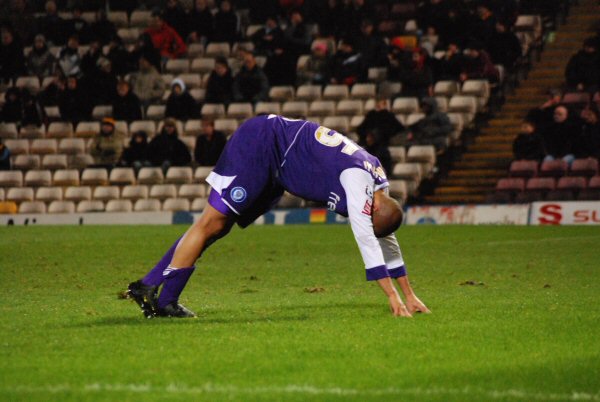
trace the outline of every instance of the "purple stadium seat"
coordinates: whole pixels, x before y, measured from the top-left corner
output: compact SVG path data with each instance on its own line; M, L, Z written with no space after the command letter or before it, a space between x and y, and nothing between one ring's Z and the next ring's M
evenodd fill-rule
M557 159L559 160L547 161L542 162L539 173L540 176L551 177L560 177L565 175L567 171L568 167L568 163L561 159Z
M522 193L525 188L525 179L521 178L502 178L497 182L496 189L495 193L490 201L499 203L512 202L516 195Z
M576 105L584 105L590 103L590 94L586 92L571 92L569 93L565 93L562 99L562 103L567 104L571 106Z
M510 166L509 173L511 177L526 177L528 178L536 176L538 171L538 162L534 160L514 160Z
M578 200L600 200L600 176L594 176L589 181L587 189L580 191L578 196Z
M599 163L597 159L591 158L587 158L585 159L578 159L574 160L570 168L570 175L575 176L584 176L589 177L597 175L599 171Z

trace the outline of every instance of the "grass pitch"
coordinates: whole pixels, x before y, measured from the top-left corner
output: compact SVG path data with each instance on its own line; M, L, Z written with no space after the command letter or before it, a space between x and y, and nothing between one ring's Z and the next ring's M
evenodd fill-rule
M397 232L415 291L434 313L409 319L394 318L388 313L387 301L375 283L367 283L359 254L348 226L253 227L235 231L208 250L182 296L182 302L199 314L198 320L144 319L133 302L116 298L129 282L142 276L185 229L181 226L145 227L82 227L13 227L0 229L0 401L212 401L231 400L316 401L425 400L430 401L600 400L600 280L600 228L581 227L403 227Z

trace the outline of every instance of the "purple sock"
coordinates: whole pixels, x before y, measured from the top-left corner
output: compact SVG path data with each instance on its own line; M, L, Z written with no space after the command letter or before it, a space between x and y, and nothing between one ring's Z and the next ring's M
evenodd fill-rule
M186 285L190 277L195 270L195 266L179 269L167 268L164 273L164 283L158 299L158 307L163 308L167 305L173 302L177 302L181 293Z
M183 236L176 241L161 259L155 266L152 270L150 270L142 280L142 283L147 286L159 286L164 282L163 272L170 264L174 254L177 246Z

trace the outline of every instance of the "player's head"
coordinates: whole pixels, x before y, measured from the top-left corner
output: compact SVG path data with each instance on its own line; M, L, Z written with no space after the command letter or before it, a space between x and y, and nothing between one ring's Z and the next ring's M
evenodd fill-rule
M384 192L384 190L379 190L374 193L372 213L372 217L374 233L378 238L384 237L396 231L402 223L403 217L403 211L399 203Z

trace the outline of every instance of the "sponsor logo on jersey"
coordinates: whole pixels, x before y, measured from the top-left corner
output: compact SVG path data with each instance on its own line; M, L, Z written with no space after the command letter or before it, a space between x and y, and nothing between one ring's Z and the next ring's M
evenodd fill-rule
M363 207L363 211L362 209L361 213L371 217L372 214L372 201L371 199L367 199Z
M340 196L333 192L330 192L330 193L327 204L329 210L334 211L335 211L337 207L337 203L341 200Z
M377 179L384 180L386 180L386 175L384 169L380 166L374 166L371 162L367 161L364 161L363 165L365 169L366 170Z
M366 187L366 193L371 199L373 196L373 187L368 185Z
M247 198L247 194L246 190L242 187L238 187L231 188L230 195L231 199L235 202L238 203L242 202Z

